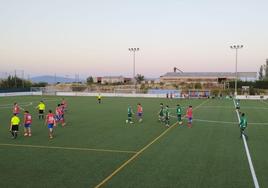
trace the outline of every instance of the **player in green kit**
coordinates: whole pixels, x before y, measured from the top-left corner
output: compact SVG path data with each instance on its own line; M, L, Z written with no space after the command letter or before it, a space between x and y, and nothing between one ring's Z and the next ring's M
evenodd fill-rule
M126 123L128 123L133 124L134 122L133 123L132 118L133 112L131 106L128 106L127 113L128 111L128 120L127 118Z
M164 108L163 103L160 103L160 110L158 114L159 116L159 121L162 122L164 121Z
M249 137L245 134L245 130L247 127L247 118L245 117L245 113L242 113L240 119L239 128L240 126L240 137L241 139L243 134L247 140L248 138Z
M176 112L178 120L179 125L182 125L182 109L180 105L178 103L177 105Z
M238 99L235 100L235 105L237 110L240 110L240 100Z
M165 124L167 128L168 127L170 126L170 117L169 106L167 105L164 111Z

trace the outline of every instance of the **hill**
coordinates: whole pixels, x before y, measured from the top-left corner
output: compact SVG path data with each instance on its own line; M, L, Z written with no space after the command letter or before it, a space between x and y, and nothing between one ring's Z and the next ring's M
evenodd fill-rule
M60 77L58 76L54 77L56 76L43 75L45 76L41 76L33 77L32 76L31 81L35 83L42 82L47 82L48 84L52 84L60 82L61 83L69 83L76 82L76 80L72 78Z

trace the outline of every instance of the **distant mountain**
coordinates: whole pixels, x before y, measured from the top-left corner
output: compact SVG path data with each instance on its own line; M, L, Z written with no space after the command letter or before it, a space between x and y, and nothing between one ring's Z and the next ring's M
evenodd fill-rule
M44 76L40 76L34 77L31 78L31 81L35 83L42 82L47 82L48 84L52 84L60 82L61 83L70 83L78 81L76 80L72 78L70 78L55 76L57 77L53 76L45 75ZM83 81L84 80L79 80L79 81Z

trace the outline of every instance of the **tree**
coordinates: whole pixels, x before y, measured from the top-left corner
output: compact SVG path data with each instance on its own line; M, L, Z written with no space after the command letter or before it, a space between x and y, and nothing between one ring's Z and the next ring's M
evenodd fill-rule
M177 89L179 89L179 85L175 83L173 83L172 86Z
M144 82L144 76L140 74L137 74L137 77L136 75L135 80L138 81L136 82L140 84L143 80Z
M32 83L30 81L23 79L20 78L16 76L7 76L9 77L0 81L0 88L8 89L9 88L27 88L32 86Z
M195 89L202 89L202 87L201 83L197 82L199 83L195 83L194 86Z
M263 80L264 78L264 77L263 73L264 69L263 65L261 65L259 71L259 80Z
M268 60L266 60L266 64L264 66L263 64L264 73L265 71L264 79L267 80L268 80Z
M87 84L90 85L93 83L93 77L91 76L89 76L86 81L87 81Z
M45 87L49 84L46 82L39 82L38 83L34 83L33 82L32 87Z

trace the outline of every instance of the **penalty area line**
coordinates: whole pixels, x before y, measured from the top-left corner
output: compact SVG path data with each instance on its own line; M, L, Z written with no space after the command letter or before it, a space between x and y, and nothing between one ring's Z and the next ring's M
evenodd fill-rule
M13 104L8 104L4 105L0 105L0 109L11 109L13 106ZM20 104L20 107L23 107L21 106L26 107L33 105L33 102L30 102L26 103Z
M35 101L23 102L19 103L21 102L17 103L20 105L18 106L23 106L25 107L33 105L33 103L37 103L41 101L39 100L40 101L36 100ZM0 109L8 108L12 108L14 104L15 103L10 103L8 104L0 104ZM45 102L50 102L59 101L60 99L60 98L58 99L54 98L48 99L50 98L44 98L40 100L43 100Z
M47 149L55 149L70 150L85 151L102 152L119 153L123 153L134 154L138 152L132 151L118 150L102 149L85 148L68 147L54 146L49 146L35 145L31 145L15 144L10 144L0 143L0 146L4 146L19 147L30 148Z
M225 121L217 121L213 120L201 119L193 119L194 122L200 122L213 123L216 127L216 124L214 123L221 124L233 124L237 125L237 122ZM249 125L268 125L268 121L267 123L265 122L248 122ZM172 116L169 117L176 118L178 117L176 116L170 115ZM183 118L181 119L185 119L187 118Z

